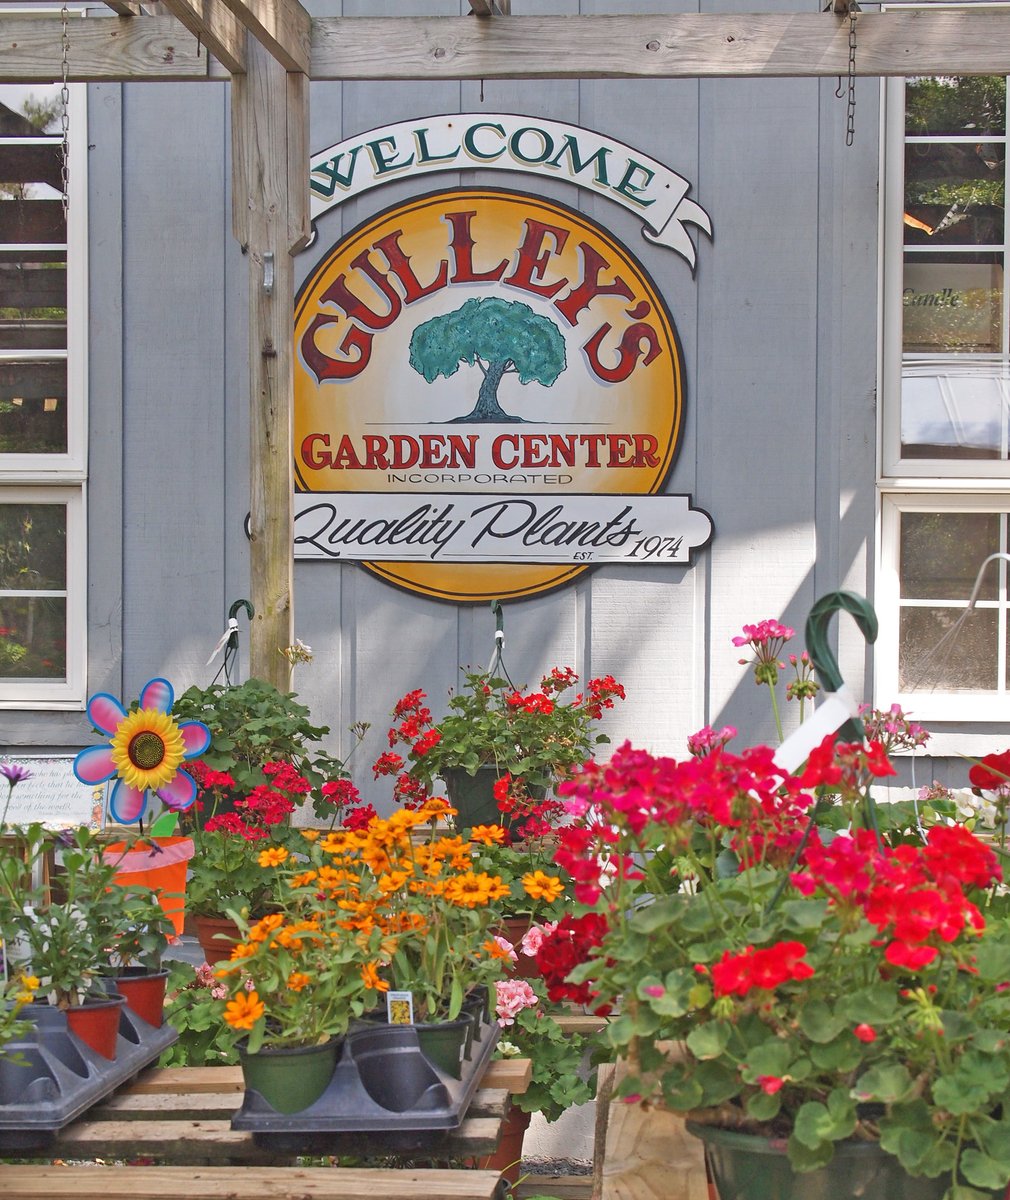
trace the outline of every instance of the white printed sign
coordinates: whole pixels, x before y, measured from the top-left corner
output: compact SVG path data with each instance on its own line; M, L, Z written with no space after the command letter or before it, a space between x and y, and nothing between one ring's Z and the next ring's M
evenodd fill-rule
M73 756L36 757L24 756L4 756L0 761L16 763L31 772L31 776L14 786L7 804L8 788L7 780L0 775L0 815L7 809L3 822L6 827L39 823L52 830L84 826L96 829L101 827L104 808L105 785L93 786L82 784L73 773Z
M662 563L666 565L690 563L690 551L705 544L713 533L708 513L691 507L685 495L529 495L521 497L498 494L307 493L295 495L294 548L296 558L418 562Z

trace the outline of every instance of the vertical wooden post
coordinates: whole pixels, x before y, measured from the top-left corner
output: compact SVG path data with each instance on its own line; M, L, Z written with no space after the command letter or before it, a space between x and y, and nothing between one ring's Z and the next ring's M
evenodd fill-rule
M286 691L289 685L289 664L279 651L293 643L293 474L292 443L294 274L291 254L306 242L308 231L308 80L303 74L287 73L255 39L246 36L247 72L232 77L233 231L249 255L250 502L251 596L255 610L250 639L250 673Z

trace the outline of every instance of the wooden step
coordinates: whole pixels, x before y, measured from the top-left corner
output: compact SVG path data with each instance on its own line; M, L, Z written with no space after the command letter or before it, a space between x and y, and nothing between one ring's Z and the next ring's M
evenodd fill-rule
M6 1200L193 1200L194 1196L204 1200L493 1200L500 1176L495 1171L419 1169L313 1168L209 1168L205 1167L11 1166L0 1164L0 1190Z

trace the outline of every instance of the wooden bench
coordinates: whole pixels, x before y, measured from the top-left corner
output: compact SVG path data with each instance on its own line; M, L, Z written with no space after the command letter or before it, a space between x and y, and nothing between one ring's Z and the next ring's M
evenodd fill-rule
M5 1200L207 1200L479 1200L492 1200L505 1194L497 1172L432 1166L386 1167L300 1166L289 1156L279 1156L256 1146L251 1135L229 1128L243 1085L238 1067L157 1069L148 1071L62 1131L40 1164L0 1164L0 1195ZM439 1161L488 1154L496 1148L511 1096L527 1090L531 1067L528 1059L492 1062L461 1126L438 1144L432 1156ZM357 1138L355 1155L389 1157L380 1142ZM137 1159L158 1159L158 1165L137 1163Z

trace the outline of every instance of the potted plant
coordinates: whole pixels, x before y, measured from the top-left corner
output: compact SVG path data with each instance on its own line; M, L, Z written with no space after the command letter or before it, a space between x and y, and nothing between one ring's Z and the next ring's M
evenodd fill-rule
M525 1092L512 1097L505 1127L496 1153L476 1162L481 1169L497 1168L513 1186L518 1180L524 1134L534 1113L539 1113L549 1122L555 1121L571 1107L588 1102L593 1097L595 1069L587 1074L585 1062L588 1042L581 1034L563 1029L556 1018L559 1010L547 1000L543 983L514 976L496 982L496 1017L503 1034L495 1050L498 1058L525 1057L531 1061L530 1082Z
M855 1194L871 1175L884 1181L886 1198L904 1195L902 1177L915 1176L915 1196L987 1197L1010 1179L1004 1119L1010 1108L1010 927L990 899L1001 872L995 851L962 826L938 823L925 830L876 830L864 801L869 781L892 772L880 743L832 745L829 737L797 777L780 769L766 746L732 754L726 745L680 762L622 746L605 770L592 763L562 789L578 824L561 830L559 858L582 884L583 909L547 937L539 957L553 997L578 998L598 1009L621 1000L622 1013L606 1026L606 1044L632 1062L623 1094L646 1093L645 1075L657 1072L660 1102L691 1117L691 1129L707 1140L717 1181L776 1178L784 1196L805 1195L797 1181L837 1159L842 1181L815 1184L835 1195ZM846 831L835 834L815 820L820 811L842 809ZM757 1155L740 1168L729 1159L745 1134ZM749 1188L729 1195L771 1195Z
M71 1030L106 1058L115 1058L122 996L110 996L102 985L108 962L107 955L118 889L110 892L115 869L104 862L98 842L87 829L68 831L57 837L36 825L11 831L0 866L0 926L9 964L38 980L36 1000L64 1011ZM59 870L49 886L26 887L26 880L38 874L55 841L59 848L55 858Z
M465 688L450 698L448 714L434 722L424 691L411 691L396 704L388 737L390 749L373 764L376 776L395 776L394 795L408 804L432 794L436 779L444 781L461 829L503 820L518 840L530 822L534 830L551 824L555 811L545 794L558 781L565 778L608 738L593 731L596 723L625 691L610 675L590 680L585 690L571 696L579 677L569 668L555 668L541 679L539 691L524 693L506 679L467 672ZM406 759L393 750L398 744L406 747Z
M162 1026L168 971L163 965L163 956L175 932L174 923L165 912L156 895L151 890L129 889L117 887L108 894L115 903L116 920L109 946L109 956L115 990L125 998L127 1007L155 1028Z

